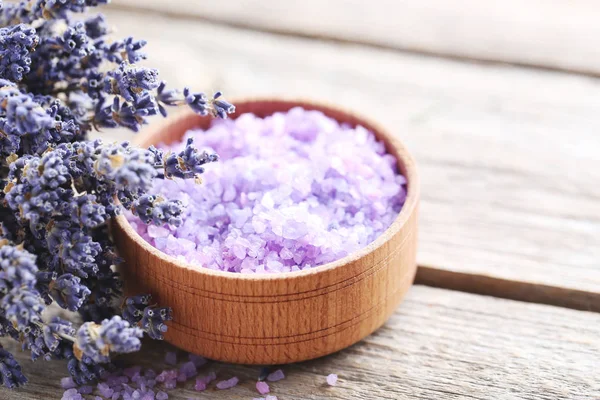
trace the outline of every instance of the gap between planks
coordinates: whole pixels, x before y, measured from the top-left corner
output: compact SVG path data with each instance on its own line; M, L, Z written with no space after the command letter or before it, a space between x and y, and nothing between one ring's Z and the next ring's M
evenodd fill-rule
M557 306L583 311L600 312L600 305L597 300L597 294L580 290L513 280L503 279L492 276L440 269L432 266L419 265L414 283L427 286L477 294L519 301Z
M391 1L387 0L372 0L367 7L361 0L333 0L325 2L313 0L294 3L271 0L233 0L215 7L211 4L189 0L178 1L176 5L159 0L116 0L110 5L113 9L157 14L183 19L214 23L226 26L282 35L332 41L341 44L361 44L384 49L392 49L415 54L437 56L458 60L508 64L594 76L600 76L600 58L594 38L600 36L600 26L596 23L600 16L600 9L594 1L585 0L548 2L543 0L530 0L525 4L517 0L498 2L491 0L467 0L457 4L441 0L435 0L424 3L418 0Z

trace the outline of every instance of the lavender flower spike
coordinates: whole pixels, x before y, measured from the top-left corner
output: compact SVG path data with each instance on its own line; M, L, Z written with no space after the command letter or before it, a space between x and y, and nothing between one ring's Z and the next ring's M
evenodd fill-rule
M115 316L108 320L104 320L100 325L90 322L84 323L77 332L74 347L75 354L80 360L83 356L87 356L96 362L109 362L111 352L120 353L128 353L138 351L141 346L140 338L143 336L143 331L137 327L130 327L129 322L122 320L120 316Z
M11 353L0 347L0 383L11 389L22 385L28 382L27 380L23 374L22 374L20 365L15 360Z
M164 160L165 178L171 178L175 177L185 179L196 178L205 171L203 166L208 163L219 161L216 154L209 154L206 152L199 152L193 145L193 138L188 138L185 149L178 153L169 153Z

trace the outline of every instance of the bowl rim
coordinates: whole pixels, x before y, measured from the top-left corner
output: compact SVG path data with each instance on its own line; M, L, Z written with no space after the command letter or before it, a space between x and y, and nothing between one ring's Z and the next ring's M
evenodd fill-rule
M388 146L392 146L397 154L397 159L404 166L407 190L407 194L404 205L390 226L368 245L338 260L305 270L275 273L246 274L215 270L182 261L157 249L140 236L123 214L118 215L114 220L120 229L132 240L144 250L163 261L180 268L186 269L210 277L224 279L228 281L255 282L278 281L306 278L315 275L333 271L367 256L386 244L389 238L397 234L405 225L417 206L420 192L420 183L414 159L402 142L393 135L385 127L369 118L343 107L331 105L327 103L310 99L278 97L245 97L232 99L232 103L236 105L253 103L257 102L282 104L320 111L327 115L327 110L350 116L357 121L357 125L363 126L374 134L379 141L384 141L387 153L390 153ZM133 143L139 145L144 139L152 136L171 125L175 121L195 116L203 118L187 109L168 116L162 121L136 135Z

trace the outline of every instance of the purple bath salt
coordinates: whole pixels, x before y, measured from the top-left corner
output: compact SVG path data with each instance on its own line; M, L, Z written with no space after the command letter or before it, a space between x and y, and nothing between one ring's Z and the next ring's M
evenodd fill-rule
M196 381L194 388L197 391L202 391L206 390L207 386L207 383L201 378L197 378Z
M156 381L163 383L169 381L176 380L177 378L178 372L175 370L164 370L156 377Z
M270 392L270 390L269 386L266 382L262 381L260 381L256 383L256 387L257 391L261 394L266 394Z
M181 201L186 208L182 216L183 222L179 227L146 225L128 212L127 217L143 238L156 248L183 261L215 270L246 273L277 273L303 270L334 261L366 246L384 232L397 216L406 198L406 179L398 172L396 159L385 151L385 147L368 129L341 124L319 112L295 108L286 113L277 113L263 119L247 113L234 120L215 120L211 128L205 131L192 130L186 133L182 141L164 149L179 153L189 137L200 150L219 154L221 160L206 165L201 184L179 179L156 179L152 192L166 199Z
M267 380L271 382L276 382L285 378L285 376L282 370L280 369L277 370L271 373L267 376Z
M279 399L275 396L271 395L267 395L265 399L266 400L277 400Z
M193 361L191 361L184 363L180 368L179 373L184 375L185 377L184 381L196 375L197 375L197 370L196 366Z
M232 377L232 378L218 382L216 385L217 388L222 390L227 389L229 389L237 385L240 379L236 377Z
M331 374L327 376L326 380L328 385L333 386L337 385L338 376L335 374Z
M166 389L174 389L177 385L177 380L175 379L171 380L168 380L163 383L165 384L163 384Z
M60 382L62 388L65 389L69 389L76 388L77 386L77 384L73 381L72 377L64 377L66 378L62 378Z
M97 386L98 391L100 395L106 398L109 398L113 396L114 390L110 388L110 386L108 384L104 383L99 383Z
M158 391L156 395L156 400L167 400L169 398L168 394L162 391Z
M63 393L62 400L74 400L82 398L81 394L78 393L77 389L73 388L69 388L71 389L68 389Z
M196 385L201 388L203 383L204 387L203 391L204 390L208 384L216 379L216 374L214 371L210 371L208 375L202 377L198 377L196 381Z

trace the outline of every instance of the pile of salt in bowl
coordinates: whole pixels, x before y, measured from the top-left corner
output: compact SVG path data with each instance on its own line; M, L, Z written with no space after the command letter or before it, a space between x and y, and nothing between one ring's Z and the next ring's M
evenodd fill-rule
M188 138L193 138L196 148L219 154L220 161L207 165L202 185L189 180L157 180L153 190L165 198L181 200L186 207L180 227L146 225L131 214L127 216L133 227L147 242L165 253L192 264L216 270L244 273L277 273L303 270L337 260L369 244L388 228L401 209L406 197L406 179L398 172L396 159L386 152L384 144L364 127L341 124L320 112L294 108L285 113L276 113L263 119L251 114L243 114L235 120L215 120L209 130L189 130L179 142L162 148L176 152L183 150Z

